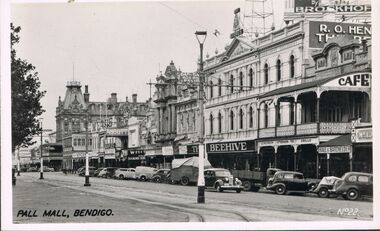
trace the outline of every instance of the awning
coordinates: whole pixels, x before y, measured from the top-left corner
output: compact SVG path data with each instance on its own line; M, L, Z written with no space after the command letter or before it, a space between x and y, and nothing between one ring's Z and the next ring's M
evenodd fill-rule
M319 145L318 150L319 153L351 153L352 151L352 147L351 134L346 134L348 135L342 135L328 141Z
M184 135L180 135L182 136L178 136L173 140L175 141L179 141L184 139L187 137Z

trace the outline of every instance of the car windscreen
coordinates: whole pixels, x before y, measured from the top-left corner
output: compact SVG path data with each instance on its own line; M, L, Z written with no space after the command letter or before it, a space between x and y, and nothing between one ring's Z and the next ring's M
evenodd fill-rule
M225 170L217 170L216 172L215 170L215 175L218 177L230 177L231 175L231 173L229 171Z

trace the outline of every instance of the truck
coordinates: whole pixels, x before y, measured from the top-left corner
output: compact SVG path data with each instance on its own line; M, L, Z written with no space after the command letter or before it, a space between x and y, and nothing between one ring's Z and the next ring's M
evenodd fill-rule
M172 168L170 174L170 178L172 183L179 183L183 185L188 185L192 183L196 183L198 180L198 157L189 157L191 158L178 159L174 159L172 162ZM212 167L210 163L206 158L204 161L204 166L205 170Z
M268 180L278 171L282 169L272 168L268 168L266 172L259 171L255 170L254 171L248 170L230 170L233 175L234 176L238 178L242 181L242 187L243 185L245 191L252 191L256 192L261 188L266 186L268 182Z

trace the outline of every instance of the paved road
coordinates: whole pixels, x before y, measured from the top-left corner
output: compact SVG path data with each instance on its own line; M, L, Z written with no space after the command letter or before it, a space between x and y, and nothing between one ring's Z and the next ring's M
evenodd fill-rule
M196 204L197 187L151 183L144 182L95 178L90 178L91 187L83 187L84 178L70 174L66 175L58 173L44 173L45 180L39 180L39 173L22 173L13 189L14 201L13 215L15 223L54 222L154 222L158 221L167 222L238 221L326 221L359 219L360 220L372 220L372 201L349 201L331 198L325 199L309 195L291 195L281 196L268 192L244 192L240 193L232 192L217 193L211 190L206 191L206 204ZM112 216L74 216L76 209L112 209ZM42 217L43 212L47 209L65 210L69 217ZM17 216L20 210L37 210L38 217L27 217ZM337 214L347 208L356 211L356 215Z

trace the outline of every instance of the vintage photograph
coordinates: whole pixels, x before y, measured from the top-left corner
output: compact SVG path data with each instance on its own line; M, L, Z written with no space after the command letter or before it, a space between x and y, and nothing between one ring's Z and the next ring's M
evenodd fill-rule
M10 43L10 118L11 134L1 136L11 140L7 150L2 144L2 154L12 156L11 164L2 162L2 169L12 170L12 183L9 187L9 204L7 230L20 229L198 229L261 229L373 228L376 218L374 202L373 120L372 91L372 17L373 7L370 0L248 0L226 1L89 1L70 0L66 1L10 1L10 25L7 25Z

